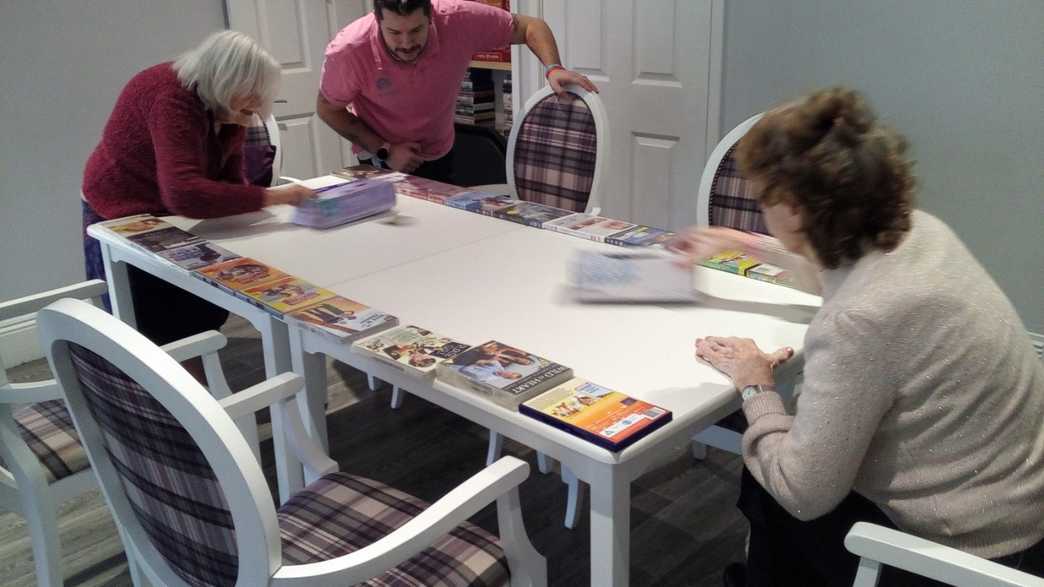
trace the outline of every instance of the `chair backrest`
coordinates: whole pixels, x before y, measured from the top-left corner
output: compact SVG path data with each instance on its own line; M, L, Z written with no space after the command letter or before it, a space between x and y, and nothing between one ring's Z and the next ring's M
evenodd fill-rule
M463 186L470 186L506 183L505 165L507 148L506 141L502 135L491 128L469 124L455 123L455 138L452 153L454 183Z
M249 183L261 186L269 186L278 184L282 166L282 152L280 146L280 138L278 125L273 114L264 120L255 115L254 119L255 125L247 127L244 145L244 175Z
M238 428L208 391L163 350L116 318L86 303L65 298L49 306L37 314L41 340L102 489L132 553L154 583L169 585L202 585L265 584L280 564L279 535L272 498L257 462Z
M508 146L507 165L508 182L519 199L536 202L579 212L590 211L599 207L610 146L608 118L599 96L577 86L569 86L565 96L557 96L546 86L539 90L527 101L521 114L516 116Z
M753 183L741 175L734 157L736 144L763 115L759 113L749 118L729 132L718 144L711 154L705 166L697 196L697 225L705 226L712 225L759 233L768 234Z

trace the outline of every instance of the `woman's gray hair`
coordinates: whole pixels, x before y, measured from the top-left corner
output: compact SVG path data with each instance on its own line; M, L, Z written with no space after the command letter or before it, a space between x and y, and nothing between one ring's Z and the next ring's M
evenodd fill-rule
M252 38L240 32L227 30L212 34L196 47L178 57L172 66L185 89L195 90L207 109L216 113L229 113L232 97L256 97L262 99L262 118L268 115L281 79L281 69L279 63Z

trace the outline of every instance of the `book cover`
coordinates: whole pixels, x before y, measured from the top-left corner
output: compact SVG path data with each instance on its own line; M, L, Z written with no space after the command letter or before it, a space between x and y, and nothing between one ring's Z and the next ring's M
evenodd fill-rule
M679 264L676 255L657 249L620 250L614 251L577 250L569 266L575 296L579 301L592 302L692 302L699 300L699 294L694 285L694 271L691 263Z
M142 232L129 236L128 240L143 249L151 252L157 253L186 246L199 244L205 242L202 238L176 227L170 226L156 230Z
M448 384L464 389L472 390L484 395L496 403L510 409L516 408L518 404L572 377L572 369L533 354L496 341L490 341L473 347L438 365L437 378Z
M519 405L519 412L568 432L614 452L619 451L671 421L672 413L668 410L579 378L575 378Z
M140 214L101 222L100 221L99 225L120 236L126 238L134 235L157 230L165 228L172 227L169 223L150 214Z
M637 225L632 228L610 236L605 238L605 242L612 245L621 246L641 247L652 246L661 246L675 236L676 233L663 229L642 225Z
M573 214L573 212L533 202L519 201L513 205L501 209L493 213L494 217L539 228L547 222Z
M266 282L259 285L242 290L242 294L248 298L260 307L280 317L284 314L310 306L321 301L336 296L333 292L319 287L300 279L293 277L287 277L280 279Z
M193 275L227 291L234 292L259 285L265 282L290 277L286 273L250 258L241 257L236 259L208 266L194 271Z
M424 178L410 176L394 185L395 191L399 195L417 198L445 205L447 199L464 192L464 188Z
M745 276L753 279L779 285L792 286L792 280L789 272L779 267L765 263L761 263L755 267L748 269Z
M480 202L480 212L485 215L491 216L495 216L502 211L520 203L520 200L515 199L509 195L503 194L498 195L494 195L484 198Z
M408 371L425 378L433 376L438 364L468 349L470 345L458 342L414 325L407 325L394 328L353 343L353 350L361 354L374 357L404 371Z
M158 253L165 259L185 269L190 271L226 261L241 258L239 255L206 241L196 244L192 244Z
M372 179L378 181L393 183L397 182L409 177L407 174L386 169L383 169L369 165L355 165L330 172L331 174L351 181L362 179Z
M293 322L300 326L330 337L340 342L350 342L376 333L398 324L398 318L349 299L336 296L285 315Z
M445 200L445 205L456 208L472 212L481 213L483 208L483 201L488 198L494 198L498 196L492 193L479 191L466 191L455 195Z
M745 276L749 270L758 266L760 262L746 255L740 251L734 250L723 251L699 263L703 266Z
M544 228L603 243L606 237L631 229L636 225L628 222L582 213L577 213L545 223Z

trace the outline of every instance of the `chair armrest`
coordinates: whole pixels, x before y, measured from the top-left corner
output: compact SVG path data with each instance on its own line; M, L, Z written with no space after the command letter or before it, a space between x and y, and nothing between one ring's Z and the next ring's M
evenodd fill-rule
M166 344L162 348L166 353L180 363L190 359L217 352L226 346L227 338L218 331L212 330Z
M54 378L49 380L37 381L26 383L8 383L0 386L0 404L28 404L57 399L65 399Z
M292 397L304 388L304 378L292 372L285 372L220 400L219 403L225 410L231 418L236 419L269 407L276 402Z
M529 464L509 456L500 459L459 485L407 523L379 540L357 551L326 561L300 565L285 565L274 574L272 585L309 585L356 584L374 577L428 548L434 541L465 521L486 506L506 494L517 491L517 487L529 476Z
M101 280L90 280L72 285L0 303L0 322L17 317L32 314L42 309L54 301L64 298L89 299L100 296L107 291L106 283Z
M984 587L1003 586L1044 587L1044 578L1039 578L980 557L899 531L866 522L857 522L846 536L844 542L846 548L858 556L912 572L919 575L954 585L980 586Z

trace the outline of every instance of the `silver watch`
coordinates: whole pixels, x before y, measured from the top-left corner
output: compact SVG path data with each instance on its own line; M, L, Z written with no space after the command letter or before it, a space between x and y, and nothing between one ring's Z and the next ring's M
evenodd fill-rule
M761 393L769 391L775 391L775 385L765 385L757 384L755 385L747 385L741 389L740 393L743 403Z

